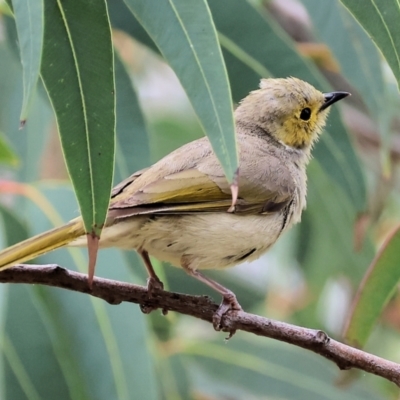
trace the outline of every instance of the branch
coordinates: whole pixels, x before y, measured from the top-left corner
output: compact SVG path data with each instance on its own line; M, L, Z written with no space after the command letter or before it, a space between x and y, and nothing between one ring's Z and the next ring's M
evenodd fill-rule
M119 304L124 301L139 304L143 312L149 312L157 308L161 308L165 312L169 310L192 316L212 323L212 316L219 306L206 296L194 296L162 291L149 298L146 287L95 277L91 290L88 285L87 275L68 270L56 265L21 265L1 272L0 277L0 282L9 283L42 284L71 290L92 295L106 301L111 304ZM242 311L225 314L223 321L223 331L234 333L236 329L286 342L310 350L336 363L340 369L356 368L380 376L393 382L400 387L400 365L341 343L330 338L323 331L304 328L282 322L272 320Z

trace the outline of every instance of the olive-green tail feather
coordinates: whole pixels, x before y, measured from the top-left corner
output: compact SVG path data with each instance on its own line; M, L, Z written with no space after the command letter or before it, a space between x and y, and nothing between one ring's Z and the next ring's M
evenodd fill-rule
M78 218L71 221L65 225L48 231L23 241L1 251L0 252L0 270L3 270L32 259L36 257L61 247L80 237L85 234L81 218Z

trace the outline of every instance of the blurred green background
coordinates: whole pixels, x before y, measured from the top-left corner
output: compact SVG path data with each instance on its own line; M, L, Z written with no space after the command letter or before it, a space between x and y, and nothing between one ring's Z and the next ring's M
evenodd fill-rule
M228 73L234 104L257 87L261 78L295 76L308 81L323 91L333 89L350 91L353 96L331 111L326 131L314 151L315 156L308 169L309 184L308 205L300 224L282 238L268 254L251 264L246 263L228 271L207 273L234 291L245 311L324 331L340 341L355 293L379 246L399 221L399 201L397 167L400 156L400 120L397 111L400 101L395 77L370 38L339 1L293 0L258 2L239 0L210 0L208 4L216 27ZM228 342L207 323L174 313L143 315L135 304L113 306L88 296L49 287L6 284L0 286L0 399L319 399L398 399L398 389L387 381L364 373L340 372L334 364L307 351L272 340L239 332ZM19 131L19 120L23 98L22 72L14 19L6 4L0 2L0 138L1 242L3 247L50 228L79 215L79 207L67 174L57 133L55 117L41 82L31 104L26 127ZM204 134L179 80L160 55L154 42L121 0L109 0L108 7L115 50L116 108L117 131L114 185L140 168L148 166L179 146ZM400 363L400 317L398 296L390 291L391 299L366 345L366 350ZM105 250L99 254L96 275L145 285L145 270L134 253ZM167 289L191 294L207 294L220 301L214 293L179 270L155 261L155 266ZM56 263L64 267L85 272L87 267L86 252L75 249L62 249L40 258L37 263ZM4 184L5 180L22 183L13 189Z

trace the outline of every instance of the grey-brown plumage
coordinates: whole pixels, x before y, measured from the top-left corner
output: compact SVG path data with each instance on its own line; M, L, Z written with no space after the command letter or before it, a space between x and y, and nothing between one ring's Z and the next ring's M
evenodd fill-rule
M306 166L309 160L312 146L323 128L330 105L349 94L344 92L322 93L303 81L294 78L261 80L260 89L249 94L235 111L235 115L239 156L239 195L233 211L230 207L232 202L230 186L207 138L203 138L185 145L171 153L149 168L138 172L119 184L113 191L106 223L100 242L101 247L115 246L126 249L135 249L142 256L149 273L149 290L156 290L162 287L151 265L149 254L159 259L184 268L191 275L211 286L223 295L224 300L215 316L214 325L218 326L222 316L228 309L241 309L232 292L201 274L198 270L230 267L244 261L256 259L273 245L280 236L295 223L299 222L306 203ZM0 270L68 243L78 246L87 244L81 220L77 218L65 226L43 234L0 252Z

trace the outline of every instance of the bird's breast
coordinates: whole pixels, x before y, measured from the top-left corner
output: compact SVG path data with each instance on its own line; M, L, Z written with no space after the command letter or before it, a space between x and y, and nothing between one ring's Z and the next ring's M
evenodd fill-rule
M140 235L143 239L141 247L160 260L166 261L176 266L180 266L183 262L193 269L212 269L228 267L257 258L268 250L276 241L283 231L290 227L295 209L295 203L291 202L282 210L274 213L253 215L238 215L227 213L208 213L192 215L168 216L160 216L148 221L140 230Z

